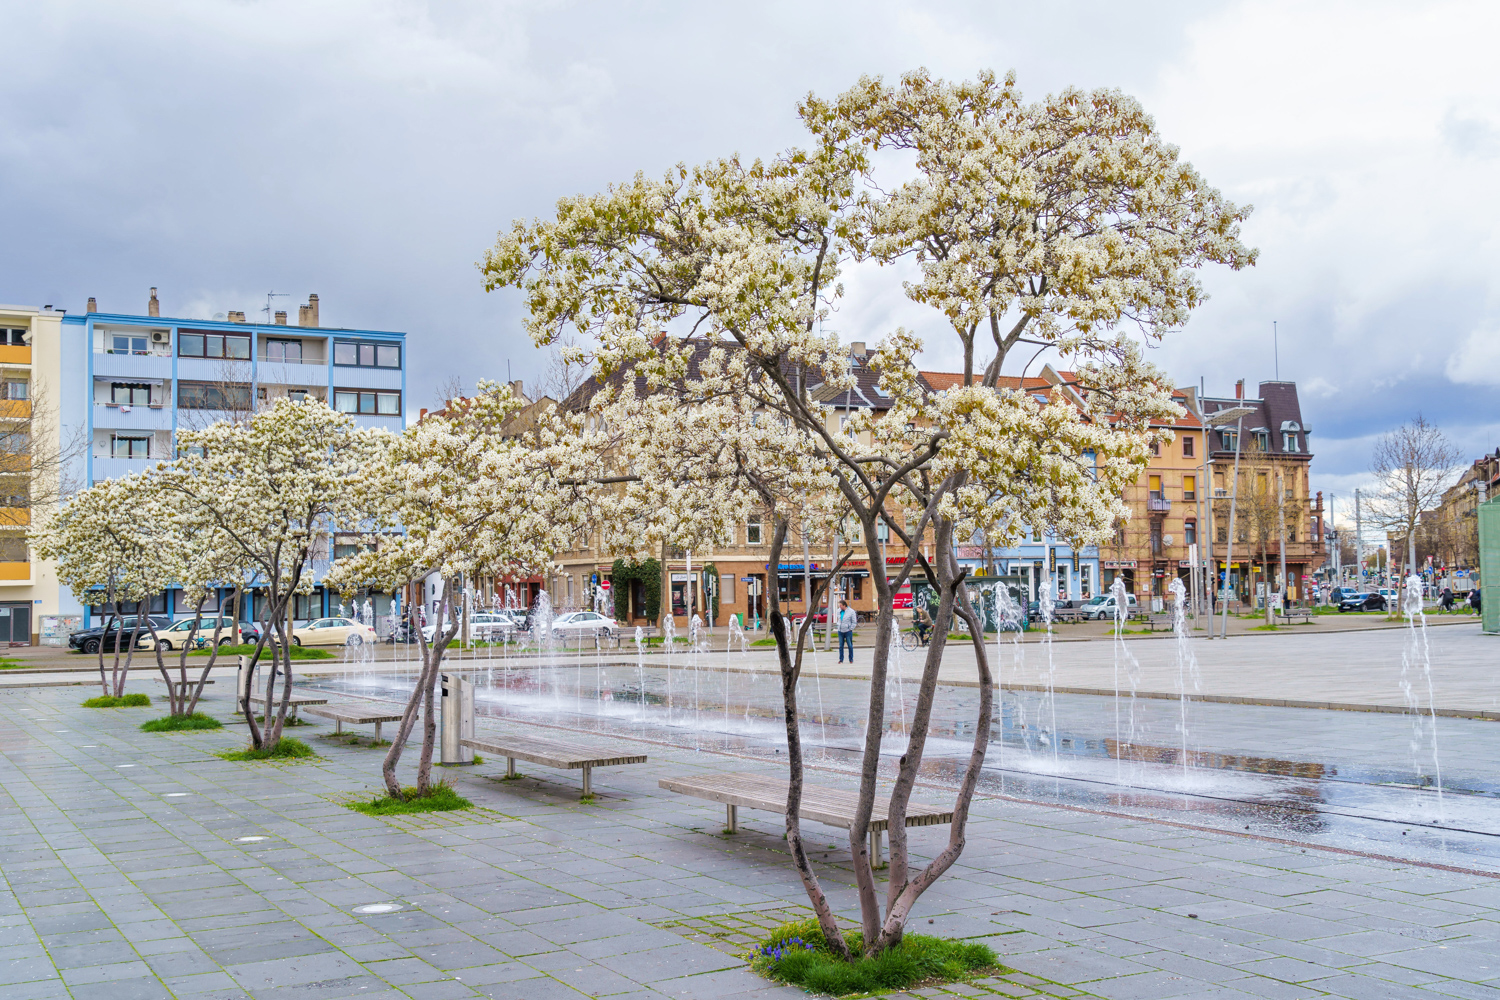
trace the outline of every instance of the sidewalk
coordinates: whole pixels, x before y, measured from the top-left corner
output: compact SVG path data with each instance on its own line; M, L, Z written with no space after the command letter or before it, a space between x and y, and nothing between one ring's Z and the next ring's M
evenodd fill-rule
M746 761L651 745L649 763L596 774L597 805L580 806L576 776L550 771L503 784L493 763L448 774L479 809L465 813L383 820L348 812L338 801L373 792L381 752L311 739L322 758L283 766L228 763L209 754L241 740L233 731L151 736L133 728L146 711L79 709L76 689L0 693L0 802L6 836L0 844L0 917L8 926L0 996L29 998L431 998L791 998L805 994L762 982L731 954L756 927L806 910L774 814L742 813L743 834L722 836L722 808L659 791L661 775L746 768ZM1018 972L957 994L1111 998L1481 997L1500 986L1500 880L1111 816L991 800L977 801L964 856L918 905L912 930L985 940ZM844 834L809 824L818 870L845 919L855 914ZM946 827L912 830L917 851L931 853L946 841ZM399 902L398 912L361 916L355 906ZM820 772L818 782L843 783L843 776Z

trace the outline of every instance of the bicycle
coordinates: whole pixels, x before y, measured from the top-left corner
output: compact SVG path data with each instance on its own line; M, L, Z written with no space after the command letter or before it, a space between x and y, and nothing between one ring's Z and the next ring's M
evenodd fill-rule
M913 651L918 649L927 645L927 639L919 637L917 628L913 627L903 630L901 634L901 646L904 650Z

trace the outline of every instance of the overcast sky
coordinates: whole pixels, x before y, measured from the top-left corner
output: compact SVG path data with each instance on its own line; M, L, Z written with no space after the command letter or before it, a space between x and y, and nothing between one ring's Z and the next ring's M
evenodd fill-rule
M547 213L558 196L730 152L765 156L802 140L794 103L809 90L832 96L866 73L892 76L921 65L950 78L1013 68L1030 98L1068 86L1116 86L1140 98L1168 139L1231 199L1256 205L1244 237L1263 254L1253 272L1205 271L1212 300L1156 356L1181 385L1205 380L1210 395L1275 376L1271 324L1280 323L1280 377L1298 382L1314 448L1314 487L1342 494L1366 479L1372 438L1422 410L1471 457L1500 445L1500 193L1500 77L1494 72L1497 4L931 3L545 3L54 0L0 5L6 60L0 79L0 301L81 310L91 294L106 311L144 312L148 286L158 286L165 315L207 317L236 308L256 316L273 289L292 316L310 291L321 294L323 324L408 331L410 410L429 404L448 377L536 377L544 360L520 332L517 297L483 292L474 261L512 218ZM935 316L892 295L890 282L857 282L838 322L847 339L876 341L896 323L936 333Z

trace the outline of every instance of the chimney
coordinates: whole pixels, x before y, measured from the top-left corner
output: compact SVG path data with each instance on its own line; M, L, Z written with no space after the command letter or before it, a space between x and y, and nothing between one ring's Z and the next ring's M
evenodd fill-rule
M523 387L523 380L515 380L510 383L510 386L513 396L523 399L526 399Z
M274 325L287 326L287 312L283 310L279 310L274 313Z
M153 317L159 317L160 313L160 309L156 287L150 288L150 298L148 304L148 316Z
M1244 399L1244 392L1245 380L1241 379L1236 382L1235 397L1238 401Z
M315 328L320 325L319 308L319 299L318 294L314 293L309 295L308 304L308 310L310 321L308 325Z
M89 297L87 301L87 307L86 312L91 314L97 312L97 303L95 297Z
M227 315L228 321L232 323L245 323L246 321L244 311L229 311Z
M851 354L858 357L863 358L866 354L866 342L852 342L850 346Z

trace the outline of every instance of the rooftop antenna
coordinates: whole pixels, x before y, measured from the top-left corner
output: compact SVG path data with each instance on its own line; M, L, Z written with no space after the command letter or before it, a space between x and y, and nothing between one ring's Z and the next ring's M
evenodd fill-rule
M277 293L272 291L267 293L267 304L262 310L266 315L265 325L273 325L272 304L273 297L290 297L290 293Z
M1275 376L1275 380L1279 382L1279 337L1277 321L1273 321L1273 353Z

